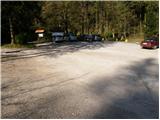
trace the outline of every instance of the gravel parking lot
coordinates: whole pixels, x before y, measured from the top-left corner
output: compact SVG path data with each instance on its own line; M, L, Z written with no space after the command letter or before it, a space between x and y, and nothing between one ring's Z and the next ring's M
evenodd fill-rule
M1 106L2 118L35 118L39 119L44 118L44 119L51 118L74 118L78 119L83 118L85 119L90 118L92 119L97 118L122 118L158 118L159 110L159 99L158 101L159 93L159 76L158 49L141 49L139 45L131 43L113 42L102 43L98 42L89 43L85 42L78 42L76 43L62 43L55 45L50 44L39 46L35 49L31 49L21 50L17 52L5 52L8 50L2 49L1 52L2 57L1 68L2 73L1 88Z

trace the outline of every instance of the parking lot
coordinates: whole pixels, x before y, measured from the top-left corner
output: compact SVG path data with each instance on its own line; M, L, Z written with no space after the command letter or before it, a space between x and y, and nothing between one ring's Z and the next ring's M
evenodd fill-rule
M44 119L55 118L74 118L78 119L82 118L86 119L103 118L122 118L120 119L129 118L158 118L159 110L159 99L158 101L159 93L159 88L158 49L141 49L139 44L118 42L104 42L106 43L98 42L75 42L71 43L49 44L39 46L35 49L27 49L17 50L17 52L5 52L10 50L1 49L2 58L1 67L2 74L1 87L1 106L2 118L35 118L39 119L44 118Z

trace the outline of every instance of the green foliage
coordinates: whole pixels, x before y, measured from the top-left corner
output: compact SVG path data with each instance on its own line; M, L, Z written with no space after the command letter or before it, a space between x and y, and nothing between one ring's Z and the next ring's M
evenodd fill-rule
M15 44L26 44L28 42L32 41L36 39L36 35L32 33L20 33L16 35L15 36Z
M91 2L87 1L83 2L82 1L76 2L71 1L63 2L65 1L57 2L48 2L48 1L43 4L42 9L43 10L41 15L42 15L45 20L47 25L46 27L50 30L56 29L58 27L65 31L70 31L84 33L88 34L89 33L98 33L105 36L107 35L104 35L110 31L114 33L122 33L120 32L132 34L143 33L144 27L143 29L147 6L149 4L155 4L154 2L150 2L150 3L142 1L138 2L126 1L125 2L119 1L97 1ZM150 19L149 15L148 18Z
M0 46L3 48L33 48L36 47L32 44L24 44L26 45L18 44L7 44Z
M25 33L21 33L15 36L15 43L18 44L26 44L27 42L28 35Z
M112 32L108 32L106 35L107 38L113 38Z
M40 8L42 7L38 4L42 2L36 2L32 1L28 2L24 1L2 1L1 4L1 15L3 16L2 19L2 27L1 27L3 32L2 33L2 39L4 40L6 40L2 42L9 43L7 42L11 41L9 37L7 37L11 35L10 30L9 20L10 18L12 23L13 29L13 35L16 37L18 35L17 42L20 43L24 43L20 40L19 42L19 39L24 39L24 38L20 37L24 35L20 35L18 34L24 33L30 34L32 32L34 33L33 27L40 18L39 15L40 17L39 13L41 12ZM34 39L34 35L29 35L29 37L33 37L28 40ZM22 40L24 41L26 40Z
M122 33L125 37L127 33L131 36L142 35L145 33L145 35L151 35L157 33L159 29L158 27L159 23L159 16L158 12L159 8L158 1L41 1L37 2L29 1L31 2L18 1L14 2L2 1L2 38L3 42L6 40L10 39L10 33L9 18L11 18L13 25L13 29L16 39L17 43L23 44L34 39L35 38L34 33L34 29L44 27L47 32L45 40L50 40L51 35L50 32L54 31L58 31L73 32L81 34L89 34L93 33L96 34L100 34L108 38L113 38L112 33ZM20 34L22 33L26 33L28 35Z
M145 25L146 23L145 32L145 36L151 36L157 34L159 30L158 25L159 27L159 17L158 10L159 12L158 2L154 2L153 4L153 2L149 2L147 5L146 10L147 10L146 15L146 19L145 23L146 21Z

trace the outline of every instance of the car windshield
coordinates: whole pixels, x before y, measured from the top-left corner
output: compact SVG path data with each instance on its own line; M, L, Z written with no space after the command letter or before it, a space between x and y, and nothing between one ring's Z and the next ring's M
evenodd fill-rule
M145 41L158 41L158 38L156 37L153 37L145 39Z
M52 36L59 36L60 37L64 36L64 33L62 32L54 32L53 31Z

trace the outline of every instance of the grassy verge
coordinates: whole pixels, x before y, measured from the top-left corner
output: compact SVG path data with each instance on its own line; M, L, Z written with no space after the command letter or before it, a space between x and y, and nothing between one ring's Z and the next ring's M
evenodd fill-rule
M33 48L36 47L32 44L20 45L22 44L5 44L0 47L5 48Z
M40 38L36 41L33 41L33 43L42 43L51 42L51 40L47 38Z
M132 36L128 38L128 42L133 43L139 43L144 40L144 36Z

